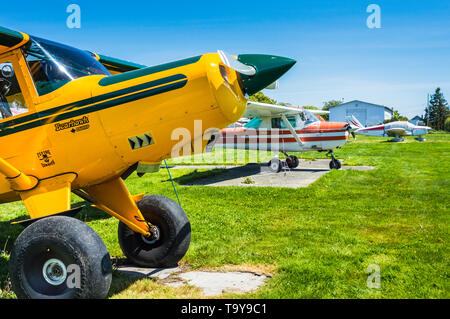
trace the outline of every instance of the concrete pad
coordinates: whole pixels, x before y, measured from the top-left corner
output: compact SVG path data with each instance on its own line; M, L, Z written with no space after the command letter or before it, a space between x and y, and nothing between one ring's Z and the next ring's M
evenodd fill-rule
M169 268L144 268L133 266L128 265L124 265L117 268L118 271L131 277L142 278L147 277L161 279L165 279L171 275L175 273L181 272L181 269L177 267Z
M179 274L178 277L184 280L190 285L203 289L204 294L208 296L218 295L226 292L243 293L252 291L257 289L266 282L267 277L263 275L259 275L245 272L213 272L193 271L190 272ZM173 282L166 285L177 287L181 286L181 282Z
M248 164L244 166L235 166L227 167L222 165L192 166L176 166L172 168L197 169L203 169L226 168L227 170L225 173L210 177L199 179L184 185L189 186L240 186L244 187L248 186L259 187L283 187L292 188L307 187L323 175L330 171L329 166L330 160L321 160L310 161L300 160L299 166L295 169L284 169L279 173L272 172L266 164ZM375 168L371 166L342 166L342 170L352 169L359 170L369 170Z
M225 292L243 293L258 289L267 280L267 276L255 274L250 272L218 272L192 271L184 273L179 267L167 268L144 268L127 265L118 267L117 271L134 278L153 278L158 279L167 286L176 287L180 287L184 285L191 285L202 289L205 295L210 296L221 294Z

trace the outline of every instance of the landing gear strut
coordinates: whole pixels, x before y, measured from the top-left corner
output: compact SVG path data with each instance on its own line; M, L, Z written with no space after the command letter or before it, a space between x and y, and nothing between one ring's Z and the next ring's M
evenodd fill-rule
M341 162L335 158L332 150L330 150L327 154L327 156L331 157L331 160L329 164L330 169L340 169L341 167Z

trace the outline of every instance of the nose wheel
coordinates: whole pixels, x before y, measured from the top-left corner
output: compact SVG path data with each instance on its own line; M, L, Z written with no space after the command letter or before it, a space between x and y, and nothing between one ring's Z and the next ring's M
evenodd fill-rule
M340 169L341 167L341 162L334 157L333 151L330 150L327 154L328 157L331 157L331 160L329 164L330 170L336 169Z
M286 162L289 168L292 169L297 168L299 164L299 160L296 156L292 155L287 155L286 160Z
M422 136L418 136L420 137L414 138L414 139L420 142L423 142L427 140Z

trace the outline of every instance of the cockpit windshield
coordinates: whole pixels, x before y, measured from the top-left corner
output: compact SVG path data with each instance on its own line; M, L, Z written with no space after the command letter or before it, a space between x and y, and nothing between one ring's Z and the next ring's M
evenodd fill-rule
M24 54L29 66L30 71L39 95L44 95L49 93L76 79L86 76L93 75L110 75L106 68L87 52L65 45L36 37L31 37L31 41L27 48L23 50Z
M302 119L305 123L305 125L307 125L315 122L320 121L313 113L306 109L304 109L302 114L301 112L300 115Z

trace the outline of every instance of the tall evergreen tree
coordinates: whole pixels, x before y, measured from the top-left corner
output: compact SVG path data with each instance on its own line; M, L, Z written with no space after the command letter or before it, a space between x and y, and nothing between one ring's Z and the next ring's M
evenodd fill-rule
M430 99L429 104L425 110L425 120L429 126L436 130L443 130L445 122L447 118L450 114L450 110L449 109L448 104L442 93L440 88L438 87L435 92Z

